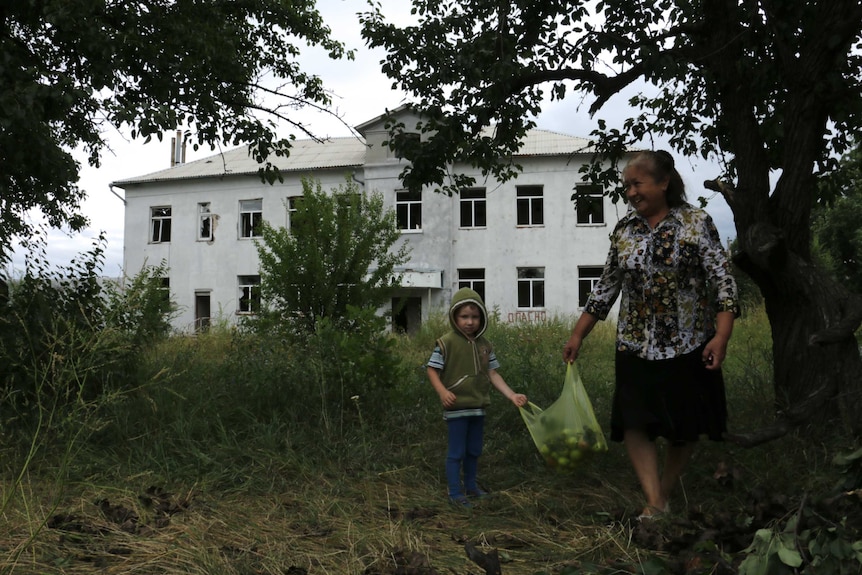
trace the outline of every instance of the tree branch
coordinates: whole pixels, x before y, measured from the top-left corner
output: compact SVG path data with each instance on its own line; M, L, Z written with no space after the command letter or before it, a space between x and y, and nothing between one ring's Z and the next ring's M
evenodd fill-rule
M732 183L724 181L719 178L715 178L714 180L705 180L703 183L704 188L713 191L720 193L724 197L728 204L732 206L735 202L735 197L736 189Z
M615 76L610 76L591 70L568 68L553 70L545 70L523 75L509 82L510 93L516 93L527 87L551 81L571 80L591 84L597 100L590 106L589 113L593 115L613 96L635 81L643 75L644 66L638 65Z
M849 299L849 309L845 311L843 319L836 324L813 334L809 337L808 344L812 346L830 344L856 337L855 333L862 323L862 296L854 294L850 294Z
M800 427L807 421L811 414L819 413L819 407L829 399L828 392L833 388L827 385L823 385L808 396L805 400L783 412L779 412L779 419L773 424L754 431L739 433L724 432L723 439L743 447L754 447L784 436L794 429Z
M723 438L727 441L743 447L754 447L785 436L794 427L787 422L782 420L768 427L758 429L754 431L742 433L733 433L727 432L723 434Z

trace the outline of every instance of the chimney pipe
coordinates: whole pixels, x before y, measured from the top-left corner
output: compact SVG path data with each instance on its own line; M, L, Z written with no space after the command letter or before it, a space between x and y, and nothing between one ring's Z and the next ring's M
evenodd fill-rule
M176 135L171 141L171 167L185 163L186 147L185 140L180 130L177 130Z

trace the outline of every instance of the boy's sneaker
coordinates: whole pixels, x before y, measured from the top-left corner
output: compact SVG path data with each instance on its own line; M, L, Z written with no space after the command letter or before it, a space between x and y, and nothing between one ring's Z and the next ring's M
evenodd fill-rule
M481 499L489 496L489 493L479 488L472 490L466 490L466 494L468 498Z
M449 497L449 502L453 505L459 507L468 508L472 507L472 505L465 495L457 495Z

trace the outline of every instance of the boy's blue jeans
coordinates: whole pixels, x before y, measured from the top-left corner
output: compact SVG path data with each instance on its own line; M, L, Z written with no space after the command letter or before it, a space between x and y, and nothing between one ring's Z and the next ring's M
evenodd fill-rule
M478 491L477 477L478 459L482 452L484 423L485 416L467 416L447 420L448 430L448 450L446 462L446 474L449 497L464 496L464 490L471 492ZM461 481L461 473L463 467L463 489Z

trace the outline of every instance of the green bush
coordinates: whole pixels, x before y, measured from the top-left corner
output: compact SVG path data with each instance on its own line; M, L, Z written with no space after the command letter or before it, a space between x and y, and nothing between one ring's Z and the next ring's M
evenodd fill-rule
M262 241L257 243L261 272L261 296L266 304L256 320L262 331L305 334L313 332L318 321L326 319L344 330L351 330L353 325L349 310L351 306L376 310L389 302L397 285L395 269L406 261L408 251L405 245L394 247L401 236L396 224L394 211L385 208L381 194L361 193L356 182L348 181L327 194L318 181L303 179L303 196L297 200L291 215L290 228L262 225Z
M145 270L124 291L99 275L103 259L104 239L100 238L91 250L64 267L50 268L42 244L31 244L31 252L23 277L9 282L9 291L0 321L0 391L4 401L4 427L32 429L36 426L44 426L47 416L54 422L65 419L64 409L74 410L136 384L128 378L141 345L157 337L164 337L167 331L156 327L166 325L169 319L163 293L152 284L151 278L161 273L160 268ZM134 302L157 299L161 304L138 311L134 318L129 317Z

